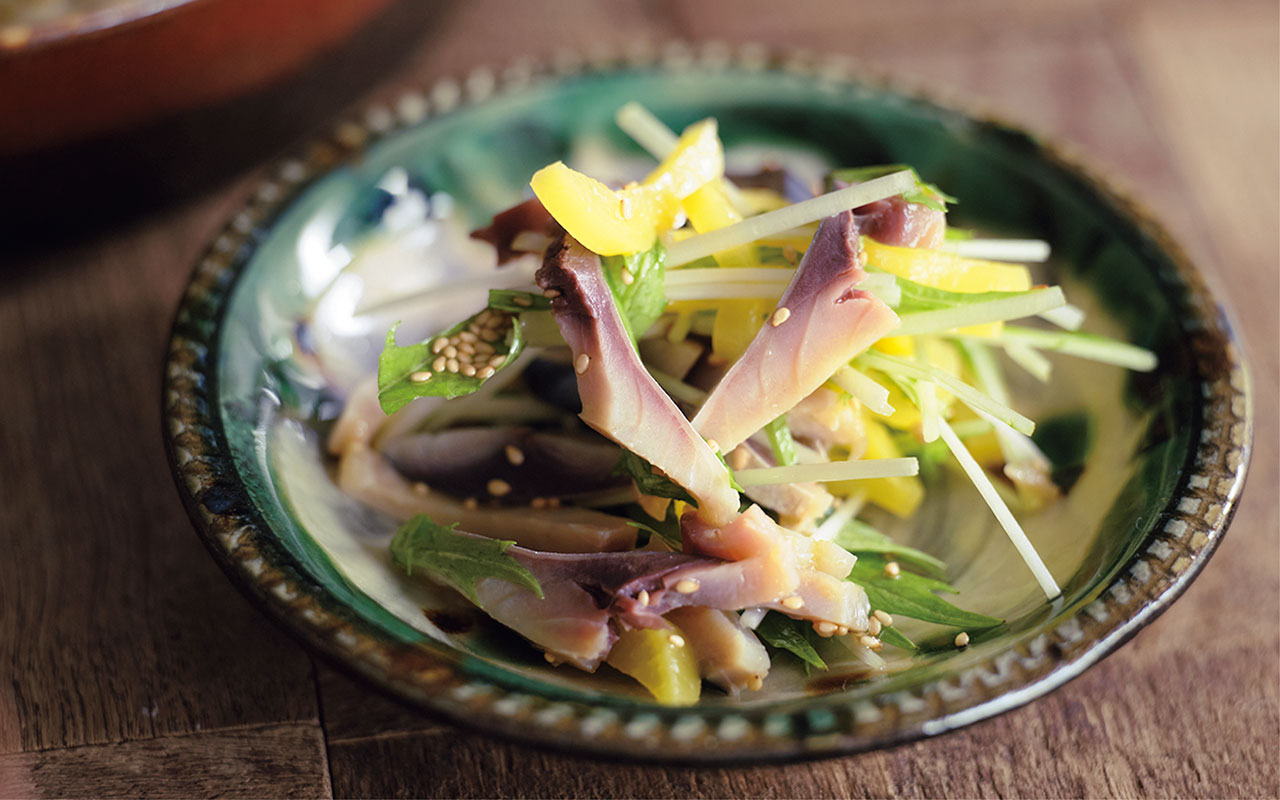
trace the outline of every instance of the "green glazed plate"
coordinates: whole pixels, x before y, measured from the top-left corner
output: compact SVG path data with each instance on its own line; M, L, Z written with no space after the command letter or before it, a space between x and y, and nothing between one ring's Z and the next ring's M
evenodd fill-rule
M177 484L200 536L235 583L300 640L405 701L467 726L543 746L629 758L695 762L740 762L848 753L947 731L1018 706L1064 683L1112 651L1167 607L1201 570L1225 532L1243 485L1252 431L1248 378L1226 314L1179 249L1144 213L1052 145L1019 129L847 76L836 64L803 58L775 59L758 50L676 46L589 65L566 55L547 68L521 66L440 84L345 122L277 167L201 259L175 318L163 396L167 446ZM912 524L892 526L892 534L947 561L960 605L1007 621L963 650L939 647L874 680L846 666L808 676L781 655L763 690L734 699L708 689L696 708L655 706L635 684L606 668L594 675L548 665L513 635L491 625L449 595L393 572L384 553L396 522L353 502L337 489L322 438L344 392L372 371L385 329L403 315L402 340L431 333L433 323L402 308L372 319L352 317L352 305L448 271L470 242L461 233L524 196L531 172L557 158L631 178L651 162L612 125L612 114L626 100L640 101L675 129L714 114L734 163L776 161L819 171L826 165L907 163L961 201L951 214L955 224L1003 235L1047 239L1055 256L1036 278L1065 286L1071 300L1091 313L1085 329L1126 339L1156 351L1161 367L1148 375L1058 358L1051 385L1017 384L1015 406L1074 444L1090 443L1073 487L1061 502L1022 521L1065 593L1048 604L970 486L938 486Z

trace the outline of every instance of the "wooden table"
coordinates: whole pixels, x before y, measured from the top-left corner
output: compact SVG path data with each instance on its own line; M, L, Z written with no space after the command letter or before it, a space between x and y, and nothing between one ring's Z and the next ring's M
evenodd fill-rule
M13 212L0 220L6 250L0 254L0 356L8 371L0 393L0 760L0 795L297 795L816 796L820 795L1275 796L1280 792L1280 523L1277 519L1277 236L1278 22L1276 2L1004 2L620 2L609 5L482 1L453 5L411 4L289 86L109 142L110 168L93 146L29 163L25 175L60 181L64 212ZM507 745L440 725L336 674L263 619L226 581L192 533L165 466L158 430L160 367L169 318L199 252L247 193L252 177L280 146L362 95L392 96L396 87L563 46L619 43L642 37L758 41L849 54L868 68L964 96L1078 145L1150 201L1234 304L1254 369L1257 427L1250 484L1222 550L1188 593L1158 622L1085 676L1023 709L941 738L861 756L792 766L730 770L616 766Z

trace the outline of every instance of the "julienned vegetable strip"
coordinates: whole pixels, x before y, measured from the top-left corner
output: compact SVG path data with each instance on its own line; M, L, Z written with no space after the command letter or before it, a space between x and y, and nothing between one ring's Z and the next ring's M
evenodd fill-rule
M892 477L909 477L919 474L919 465L917 459L909 458L867 459L850 461L817 463L741 470L734 471L735 480L743 487L806 482L823 482Z
M1061 590L1017 521L999 495L985 473L946 421L940 419L940 435L995 516L998 521L1031 571L1048 599L1053 599L1061 594Z
M890 374L898 374L917 380L932 380L954 395L973 410L987 415L1008 425L1019 432L1029 435L1034 431L1035 426L1033 421L1016 411L975 389L946 371L931 367L926 368L912 362L870 350L857 357L857 361L866 367L880 370Z
M1068 303L1060 307L1039 313L1037 316L1059 327L1069 331L1077 331L1083 324L1085 317L1084 311L1072 304Z
M888 402L889 390L864 374L853 368L847 366L841 368L832 376L831 381L858 400L870 410L883 416L891 416L894 412L894 408Z
M947 308L905 314L901 315L901 326L893 331L894 336L916 335L949 331L961 328L1031 316L1065 305L1065 297L1059 287L1052 286L1012 296Z
M1029 262L1036 263L1046 261L1050 254L1050 247L1047 242L1039 240L988 239L951 240L942 245L942 249L970 258L999 261L1024 263Z
M786 268L744 268L726 267L716 268L677 270L666 273L664 280L664 292L669 302L719 299L776 299L782 295L794 275L794 271ZM901 302L901 291L893 276L883 273L871 273L858 285L858 289L875 295L892 308Z
M1100 336L1090 334L1046 331L1016 326L1007 326L992 343L1001 344L1006 341L1025 344L1040 349L1049 350L1142 372L1152 371L1157 366L1157 357L1149 350Z
M910 191L916 184L911 171L907 170L832 192L801 202L745 219L740 222L671 244L667 254L666 268L674 268L732 248L749 244L761 238L816 221L843 211Z

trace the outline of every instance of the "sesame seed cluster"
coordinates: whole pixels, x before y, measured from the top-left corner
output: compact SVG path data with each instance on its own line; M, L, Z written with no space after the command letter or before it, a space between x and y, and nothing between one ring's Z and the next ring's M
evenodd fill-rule
M497 309L485 309L470 322L466 329L449 336L439 336L432 342L431 351L435 356L430 369L416 372L409 377L412 382L422 383L431 379L434 374L446 372L482 379L490 378L506 360L509 355L497 351L497 343L502 341L513 324L514 315Z

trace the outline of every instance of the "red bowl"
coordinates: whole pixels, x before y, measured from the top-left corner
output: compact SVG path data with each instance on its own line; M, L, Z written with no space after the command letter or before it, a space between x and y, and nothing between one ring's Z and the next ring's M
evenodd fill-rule
M11 155L75 141L230 98L286 77L325 49L339 43L393 0L134 0L88 14L77 14L29 27L17 23L0 27L0 138L0 155Z

